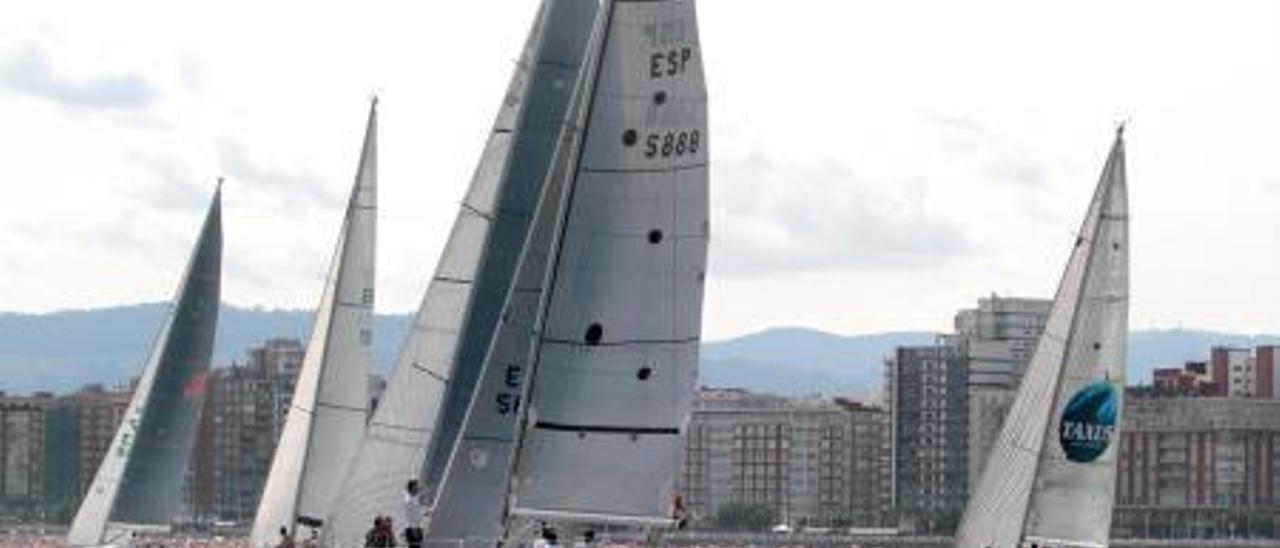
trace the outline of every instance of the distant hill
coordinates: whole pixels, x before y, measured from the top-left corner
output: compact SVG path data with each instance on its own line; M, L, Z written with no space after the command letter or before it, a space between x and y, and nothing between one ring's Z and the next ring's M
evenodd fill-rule
M164 309L160 303L38 314L0 313L0 392L25 393L41 389L64 393L90 382L116 384L136 374L148 351ZM703 343L700 384L712 386L731 386L794 395L818 393L869 396L879 391L883 376L883 360L896 346L930 344L937 335L926 332L895 332L861 335L841 335L805 328L789 327L770 329L730 339ZM1207 359L1209 348L1214 345L1251 346L1280 343L1280 335L1244 335L1191 330L1147 330L1130 333L1129 382L1149 382L1151 368L1180 364L1188 359ZM307 337L312 313L299 310L266 310L224 306L220 313L214 364L219 367L243 358L245 350L271 337ZM378 371L390 369L410 321L408 314L377 316L374 349Z
M754 390L796 395L819 393L867 396L879 390L883 377L884 357L891 354L896 346L931 344L937 335L926 332L892 332L879 334L846 336L805 328L788 327L772 329L722 341L705 343L701 355L700 383L711 386L733 386Z
M159 302L126 306L36 314L0 313L0 391L23 393L38 390L67 392L87 383L115 384L135 376L147 356L164 313L164 305ZM219 313L219 323L213 363L217 367L244 360L244 351L270 337L293 337L305 341L309 334L311 311L249 309L223 305ZM409 315L377 315L374 340L375 362L379 369L389 369L409 323Z

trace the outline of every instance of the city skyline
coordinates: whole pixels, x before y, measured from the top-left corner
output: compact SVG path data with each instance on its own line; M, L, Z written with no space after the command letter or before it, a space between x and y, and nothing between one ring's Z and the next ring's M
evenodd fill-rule
M1280 168L1265 161L1280 143L1280 77L1265 68L1280 62L1280 6L1234 2L1208 10L1085 2L1055 9L992 1L960 6L927 2L872 7L808 1L782 10L776 3L718 1L699 4L712 102L712 246L704 334L715 340L775 325L804 325L845 334L914 329L945 331L952 311L982 292L1050 296L1116 123L1127 119L1134 216L1133 329L1175 326L1257 333L1280 327L1280 284L1270 283L1280 257L1280 218L1271 211L1280 195ZM462 3L443 10L342 9L297 5L219 4L216 9L151 5L18 5L0 24L0 141L13 153L7 169L18 190L0 206L0 294L7 310L33 312L168 299L216 175L227 175L227 302L308 310L315 305L359 145L365 102L372 91L383 96L382 199L378 310L403 313L416 307L483 143L535 2Z

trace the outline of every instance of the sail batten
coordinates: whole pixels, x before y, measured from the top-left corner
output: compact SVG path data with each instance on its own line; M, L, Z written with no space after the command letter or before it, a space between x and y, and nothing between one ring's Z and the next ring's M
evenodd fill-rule
M1010 546L1046 542L1066 546L1107 546L1115 476L1115 446L1119 439L1125 368L1128 297L1128 213L1123 141L1118 134L1090 203L1057 292L1047 325L1024 375L1008 417L970 500L955 543L961 547Z

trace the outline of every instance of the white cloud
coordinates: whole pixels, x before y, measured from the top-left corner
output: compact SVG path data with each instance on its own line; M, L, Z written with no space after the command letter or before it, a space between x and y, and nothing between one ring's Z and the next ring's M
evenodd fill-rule
M158 93L155 87L142 76L136 73L107 74L78 79L61 74L51 63L45 52L33 43L25 43L14 56L0 64L0 81L11 91L40 97L65 106L95 109L146 109L156 102Z
M949 219L934 218L922 209L924 186L912 181L867 181L834 160L811 166L782 165L757 152L742 158L722 159L715 168L715 179L724 183L713 190L713 227L712 266L714 275L753 274L855 267L874 268L941 268L954 256L977 251L961 225Z

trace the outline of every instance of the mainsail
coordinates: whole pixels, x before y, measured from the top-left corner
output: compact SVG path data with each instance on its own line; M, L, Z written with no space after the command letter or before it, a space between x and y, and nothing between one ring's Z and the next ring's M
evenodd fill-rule
M513 287L439 495L427 535L432 540L490 544L501 537L511 515L558 521L650 525L668 523L672 483L654 478L675 478L681 430L692 400L700 322L708 221L706 99L692 1L604 2L574 102Z
M343 476L358 447L367 419L369 374L371 369L372 313L374 302L376 229L376 146L377 118L375 99L371 105L361 158L302 367L251 532L250 543L254 547L275 546L281 527L293 534L300 524L317 533L335 503Z
M689 414L695 388L708 237L708 142L706 96L694 1L685 0L607 3L599 56L583 114L584 126L570 170L567 199L548 274L547 293L531 362L528 405L513 486L514 515L535 519L577 522L647 524L669 523L682 431Z
M966 548L1029 546L1100 547L1108 545L1113 500L1116 448L1119 438L1126 358L1128 298L1128 213L1123 136L1119 129L1060 284L1047 324L977 488L972 493L955 545Z
M196 419L204 398L209 364L213 350L219 303L222 242L220 197L222 184L218 185L193 252L122 421L68 532L67 543L72 546L91 546L113 541L113 535L123 535L126 525L165 525L178 517L183 507L183 484L194 437Z
M562 124L596 8L595 0L547 0L537 16L446 245L380 403L371 420L357 457L353 461L326 530L326 543L339 546L358 545L376 515L400 516L406 481L424 475L429 486L438 481L464 415L516 265ZM426 455L429 445L442 454L436 467Z

